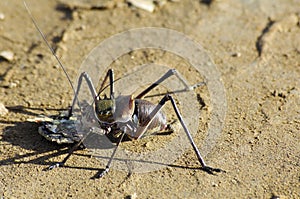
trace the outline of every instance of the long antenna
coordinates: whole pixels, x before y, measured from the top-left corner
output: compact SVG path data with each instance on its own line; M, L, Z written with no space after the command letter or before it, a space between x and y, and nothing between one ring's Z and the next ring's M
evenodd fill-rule
M25 7L33 23L40 34L42 38L46 44L57 61L65 74L69 82L74 93L75 96L75 89L68 74L60 60L57 56L53 49L47 40L45 36L37 24L26 3L27 2L23 1Z

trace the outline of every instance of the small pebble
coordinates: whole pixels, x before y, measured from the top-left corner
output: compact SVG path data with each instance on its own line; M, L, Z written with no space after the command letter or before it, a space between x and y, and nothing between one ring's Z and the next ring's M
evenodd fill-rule
M149 148L153 145L149 142L148 142L143 145L145 148Z
M155 8L155 3L154 5L153 1L145 0L128 0L126 1L130 3L134 6L138 8L143 9L149 12L153 12Z
M237 52L236 52L232 54L232 57L240 57L241 55L241 53Z
M137 194L135 193L131 194L133 195L129 195L124 198L128 199L136 199L137 198Z
M9 82L8 88L13 88L17 87L17 83L13 82L11 82L10 84Z
M5 15L2 13L0 13L0 20L4 20L5 19Z
M1 51L0 53L0 57L8 61L12 61L14 58L14 53L11 51Z
M0 115L3 116L7 114L8 113L8 109L5 108L7 107L3 106L5 105L0 102Z
M280 199L280 197L276 195L274 195L270 198L273 199Z
M76 32L77 31L85 30L86 28L87 27L83 25L79 25L81 26L75 28Z

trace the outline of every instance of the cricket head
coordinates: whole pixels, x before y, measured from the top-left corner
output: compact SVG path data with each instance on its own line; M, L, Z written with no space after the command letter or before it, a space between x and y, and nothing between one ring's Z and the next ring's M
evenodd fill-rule
M127 122L132 119L132 115L134 114L134 108L135 108L133 96L132 95L129 95L125 96L119 96L116 98L108 98L100 99L95 102L95 109L98 119L102 122L110 123L121 122L123 123Z

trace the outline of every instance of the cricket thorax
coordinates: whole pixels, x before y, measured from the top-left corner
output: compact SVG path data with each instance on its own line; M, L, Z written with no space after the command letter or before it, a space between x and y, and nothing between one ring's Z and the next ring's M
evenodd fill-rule
M115 100L113 99L100 99L95 102L95 109L97 116L100 121L107 122L113 122L113 115L115 111Z
M129 96L120 96L114 99L101 99L96 101L96 107L95 105L97 115L99 120L102 122L112 123L119 122L123 122L121 123L127 122L132 119L132 116L134 112L134 101L132 95L127 95Z

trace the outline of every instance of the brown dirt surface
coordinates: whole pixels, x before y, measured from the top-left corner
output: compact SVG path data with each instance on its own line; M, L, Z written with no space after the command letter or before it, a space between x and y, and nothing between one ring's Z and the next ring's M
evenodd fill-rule
M226 91L227 112L222 133L217 142L205 159L208 164L222 169L227 172L210 175L202 171L191 146L176 162L160 170L144 173L131 173L112 168L109 173L101 179L91 179L101 167L99 159L91 158L86 150L78 150L68 161L65 167L47 171L43 170L50 165L64 158L69 146L51 143L38 134L38 124L27 120L38 116L55 114L69 106L73 97L73 93L65 76L33 25L21 0L0 1L0 45L0 51L10 51L14 53L13 60L0 59L0 102L8 109L8 113L0 114L0 198L278 198L300 198L300 29L299 0L252 0L218 0L206 1L192 0L168 1L162 6L157 6L153 13L134 7L123 0L97 1L47 1L27 0L28 5L37 22L65 66L71 78L75 82L80 65L90 51L102 41L113 35L132 28L147 27L161 27L173 29L183 33L203 46L216 65L220 73ZM126 66L139 64L139 60L153 60L165 57L164 61L177 68L185 76L190 76L188 67L181 67L175 63L176 59L171 56L156 56L155 50L122 57L114 66L120 78L126 70ZM204 109L200 119L199 129L205 130L212 108L209 102L207 89L197 89L203 98ZM162 136L144 141L143 146L152 146ZM195 141L200 145L203 136L196 137ZM133 146L140 147L134 141Z

